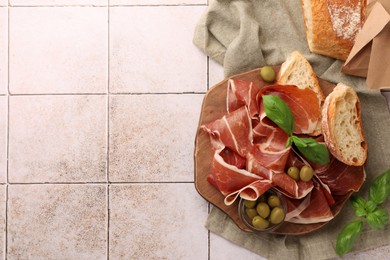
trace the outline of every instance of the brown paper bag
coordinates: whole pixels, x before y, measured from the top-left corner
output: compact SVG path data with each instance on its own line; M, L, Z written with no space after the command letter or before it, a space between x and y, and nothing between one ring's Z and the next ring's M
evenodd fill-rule
M369 14L365 23L362 29L357 36L355 40L355 44L352 49L341 71L348 74L367 78L366 81L368 87L373 89L386 88L390 88L390 6L390 0L383 0L381 1L375 1L369 4L368 9Z

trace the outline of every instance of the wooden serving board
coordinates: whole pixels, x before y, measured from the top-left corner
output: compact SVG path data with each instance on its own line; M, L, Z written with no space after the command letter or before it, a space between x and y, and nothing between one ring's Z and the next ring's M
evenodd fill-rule
M207 182L207 176L210 172L213 155L209 137L207 134L200 130L200 126L208 123L220 118L226 114L226 100L228 80L227 78L210 89L206 94L203 101L195 142L194 160L195 180L195 186L199 194L205 199L228 215L237 225L241 229L248 232L253 232L248 229L240 219L238 213L238 200L233 204L229 206L224 204L224 196L213 186ZM327 224L327 222L323 223L307 224L298 224L286 222L272 233L276 234L291 235L303 235L318 230ZM270 84L261 80L260 75L260 68L230 77L230 78L251 81L259 82L260 88ZM345 195L335 198L336 203L331 207L332 211L335 216L340 212L345 203L349 198L352 192ZM319 83L326 97L331 92L336 85L319 78ZM275 66L275 72L278 72L280 66Z

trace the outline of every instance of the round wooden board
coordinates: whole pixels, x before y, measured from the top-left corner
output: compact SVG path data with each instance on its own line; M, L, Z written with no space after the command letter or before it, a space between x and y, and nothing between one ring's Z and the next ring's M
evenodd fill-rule
M241 229L248 232L253 232L248 229L240 219L238 213L238 199L233 205L227 206L224 203L224 196L213 186L207 182L207 176L211 170L211 165L213 154L211 147L209 136L200 130L200 126L208 123L220 118L226 114L226 100L228 80L227 78L210 89L206 94L203 101L195 142L194 160L195 186L199 194L205 199L228 215L237 225ZM290 235L303 235L318 230L327 224L328 222L311 224L298 224L285 222L281 227L271 233L277 234ZM260 69L256 69L230 77L232 79L239 79L249 81L255 81L259 82L260 88L270 84L261 80L260 75ZM335 198L336 203L331 207L332 211L335 216L340 212L345 203L349 198L352 192L345 195ZM336 85L319 78L319 83L326 97L331 92ZM275 72L279 71L279 66L274 66Z

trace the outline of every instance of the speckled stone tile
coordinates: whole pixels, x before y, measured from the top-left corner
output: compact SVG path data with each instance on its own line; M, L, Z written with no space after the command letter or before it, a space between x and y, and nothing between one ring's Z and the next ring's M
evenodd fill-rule
M10 7L10 14L10 69L10 78L9 87L12 94L61 93L106 93L108 84L108 12L107 7L68 7L64 8L52 7Z
M209 86L210 88L223 80L224 80L224 73L223 66L212 59L210 57L209 62Z
M36 185L9 185L8 190L8 206L7 239L8 243L7 247L8 259L107 259L107 190L106 185L61 185L40 184Z
M110 119L109 142L109 181L116 182L189 181L193 181L193 153L195 136L203 95L197 94L175 95L177 94L157 95L111 95L109 115Z
M108 0L10 0L10 5L13 6L41 6L45 5L54 6L63 6L78 5L85 6L83 5L102 6L107 6L108 4Z
M207 71L206 66L207 58L192 42L193 28L200 16L205 10L205 6L145 6L141 7L134 6L130 7L110 7L110 93L132 93L201 92L206 90ZM123 28L124 24L126 28L126 34Z
M0 183L6 183L7 179L6 180L7 162L7 127L8 105L8 97L6 96L0 96L0 149Z
M183 5L187 4L191 5L200 4L206 5L207 4L207 0L110 0L110 5L114 6L115 5Z
M8 91L8 9L5 7L0 7L0 94L6 94Z
M210 259L213 260L221 259L228 260L244 259L249 260L266 260L266 259L252 252L225 239L215 234L210 232Z
M150 184L110 185L110 199L109 204L110 210L109 259L208 259L208 232L204 226L204 222L207 216L207 203L196 192L193 184L166 183L168 184Z
M106 181L107 133L107 97L103 95L46 95L42 96L10 96L9 149L9 181L14 183L43 182L63 182Z
M5 234L6 226L6 185L0 185L0 258L2 259L6 259L5 256L5 250L6 232Z

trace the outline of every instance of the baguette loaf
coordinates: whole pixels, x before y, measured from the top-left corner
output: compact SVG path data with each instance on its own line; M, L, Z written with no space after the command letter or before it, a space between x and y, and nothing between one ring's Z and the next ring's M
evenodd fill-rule
M331 154L340 161L348 165L355 166L360 166L365 163L367 156L367 146L361 122L360 102L356 93L352 88L341 83L340 82L326 98L322 112L322 125L325 142Z
M355 38L357 34L360 30L366 18L366 0L302 0L302 9L306 30L307 41L311 52L342 60L346 60L354 44Z
M301 89L309 88L315 92L318 98L319 102L320 109L322 109L322 106L325 99L324 95L320 87L317 77L310 64L304 56L298 51L294 51L287 57L286 61L282 64L280 69L276 77L276 83L282 85L294 85ZM319 119L316 130L311 134L314 136L321 134L322 131L321 126L321 119Z

